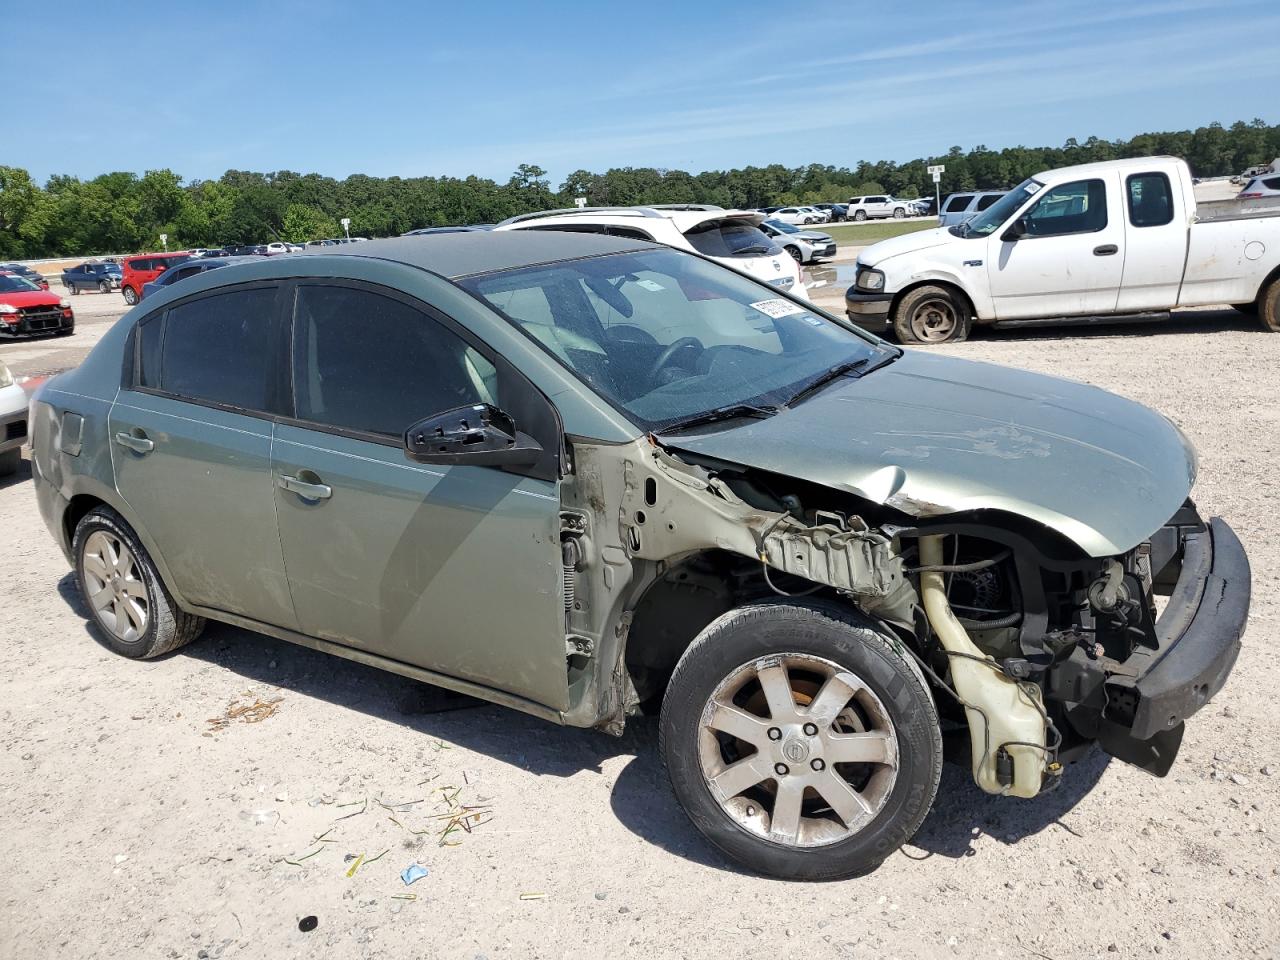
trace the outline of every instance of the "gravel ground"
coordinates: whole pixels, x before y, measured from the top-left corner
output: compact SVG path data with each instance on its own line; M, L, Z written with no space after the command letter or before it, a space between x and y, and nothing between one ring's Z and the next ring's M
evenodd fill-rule
M65 562L38 519L29 473L0 483L0 531L9 570L0 593L9 615L0 650L9 667L0 678L0 822L6 823L7 861L0 878L0 957L571 957L630 956L871 957L1275 957L1280 938L1279 743L1274 722L1280 616L1279 408L1280 341L1233 314L1201 312L1164 327L994 335L940 351L1082 379L1151 405L1172 416L1201 449L1199 503L1232 522L1252 554L1255 600L1245 648L1225 691L1189 724L1180 759L1164 781L1095 754L1069 768L1059 791L1028 802L983 796L959 767L947 767L936 807L913 842L867 878L828 885L788 884L743 874L722 860L690 827L664 785L652 722L634 722L621 739L569 730L237 629L213 624L200 642L157 662L135 663L111 655L94 640ZM68 342L0 346L22 373L55 369ZM483 823L439 837L456 805L481 806ZM398 874L416 861L430 873L408 888ZM82 347L95 333L85 322L74 340Z

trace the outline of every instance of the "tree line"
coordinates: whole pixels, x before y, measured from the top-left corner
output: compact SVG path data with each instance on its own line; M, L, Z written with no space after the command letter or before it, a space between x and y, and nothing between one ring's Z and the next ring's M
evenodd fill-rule
M579 196L592 205L703 203L742 207L835 201L855 195L883 192L910 199L933 191L927 165L945 163L942 192L1010 187L1041 169L1133 156L1172 155L1184 158L1198 177L1230 175L1280 156L1280 127L1258 119L1172 132L1143 133L1126 140L1069 139L1060 147L952 148L946 154L902 163L862 161L851 167L816 164L795 168L777 164L693 173L675 169L619 167L598 173L577 169L554 191L542 167L522 163L505 183L482 177L373 177L356 174L340 180L315 173L228 171L216 180L185 181L170 169L107 173L89 180L54 174L41 186L22 168L0 165L0 260L132 252L157 248L161 232L168 235L170 249L283 240L297 242L341 235L340 218L349 217L352 236L387 236L426 226L494 222L515 214L572 205Z

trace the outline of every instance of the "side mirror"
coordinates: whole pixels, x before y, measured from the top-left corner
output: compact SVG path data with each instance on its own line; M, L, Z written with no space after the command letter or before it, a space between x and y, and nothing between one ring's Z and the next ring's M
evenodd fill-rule
M1028 225L1025 218L1019 218L1012 223L1001 236L1002 241L1009 242L1015 242L1028 234Z
M510 466L528 466L536 463L542 452L541 446L531 437L517 430L513 419L503 411L491 405L483 403L456 408L430 417L416 423L407 430L404 439L406 457L418 463L444 465Z

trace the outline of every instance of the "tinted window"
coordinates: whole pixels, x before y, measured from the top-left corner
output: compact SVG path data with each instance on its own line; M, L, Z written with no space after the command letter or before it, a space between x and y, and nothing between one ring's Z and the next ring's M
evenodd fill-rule
M976 211L984 211L996 203L1002 196L998 194L992 194L980 197L976 205Z
M126 267L133 271L146 271L151 269L151 260L147 258L141 258L133 260L126 261Z
M1173 218L1172 190L1168 177L1162 173L1148 173L1129 176L1126 181L1127 202L1130 222L1136 227L1146 227L1163 225L1171 222Z
M1041 237L1100 231L1107 226L1106 197L1105 186L1103 180L1084 180L1049 188L1025 216L1029 236Z
M684 234L696 251L714 257L742 257L780 254L780 250L769 237L752 224L741 222L723 222L702 225Z
M173 308L168 313L162 351L162 389L175 395L253 410L266 410L267 403L271 347L276 291L270 288L231 291L201 298Z
M303 286L298 290L294 329L293 363L297 418L350 430L399 437L417 420L470 403L498 403L495 369L482 355L426 314L398 300L364 290L325 286Z
M1276 190L1280 190L1280 177L1274 177L1263 179L1262 182L1268 189Z
M135 373L135 385L153 388L160 388L160 360L163 329L162 317L156 316L137 327L137 361Z
M966 209L972 199L972 195L955 195L949 198L945 206L945 212L960 212Z
M608 235L653 242L652 236L645 232L637 229L617 226L608 226L607 231Z

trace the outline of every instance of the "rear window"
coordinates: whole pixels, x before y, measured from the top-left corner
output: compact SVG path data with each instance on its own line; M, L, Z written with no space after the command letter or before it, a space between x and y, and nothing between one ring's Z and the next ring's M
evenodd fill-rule
M741 222L714 222L696 227L684 234L696 251L711 257L743 257L776 255L783 252L765 233L752 224Z
M946 201L945 212L960 212L966 209L973 198L973 195L954 195Z
M136 258L125 262L126 268L131 270L140 272L150 270L152 262L150 258Z
M984 211L993 205L1001 198L1002 194L991 194L979 198L976 207L976 211Z

